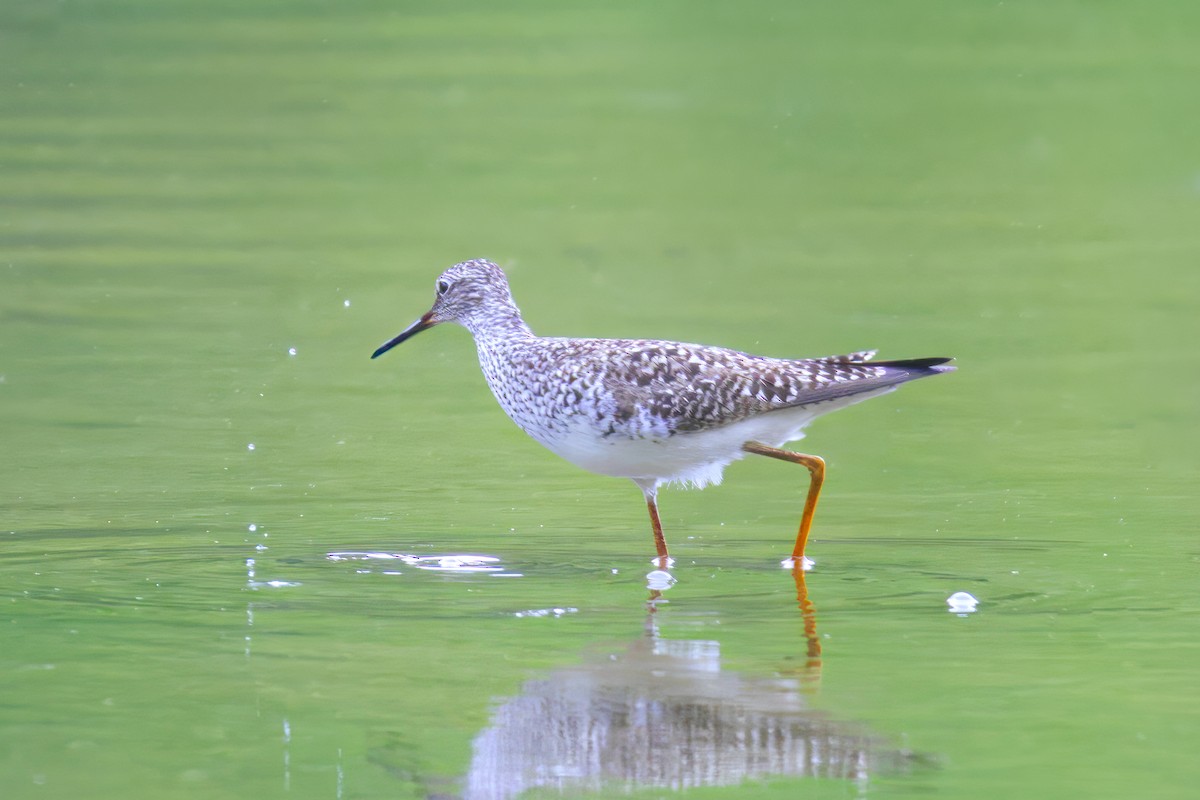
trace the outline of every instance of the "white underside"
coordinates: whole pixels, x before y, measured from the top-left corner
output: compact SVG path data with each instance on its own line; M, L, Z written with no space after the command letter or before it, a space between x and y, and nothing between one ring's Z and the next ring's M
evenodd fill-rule
M893 386L813 405L774 411L717 428L677 434L663 439L621 439L598 436L595 428L582 422L577 428L548 440L534 436L555 453L584 469L601 474L632 479L650 493L661 483L675 483L701 488L707 485L721 483L724 467L745 456L744 444L752 440L775 448L804 437L803 429L818 416L894 390Z

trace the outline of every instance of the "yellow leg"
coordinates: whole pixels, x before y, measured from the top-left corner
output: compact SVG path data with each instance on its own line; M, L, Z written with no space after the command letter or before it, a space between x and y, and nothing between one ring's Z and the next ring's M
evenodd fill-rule
M645 498L652 526L657 555L661 569L667 569L669 555L656 503L657 488L655 484L643 485L639 483Z
M747 452L774 458L805 466L810 471L810 485L803 511L792 557L798 564L803 557L818 499L824 481L825 471L825 461L819 457L767 446L760 443L751 441L744 444L743 449Z

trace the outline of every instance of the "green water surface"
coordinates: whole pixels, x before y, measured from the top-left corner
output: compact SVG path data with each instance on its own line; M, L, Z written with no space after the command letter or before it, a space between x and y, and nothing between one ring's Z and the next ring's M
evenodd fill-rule
M0 796L7 798L506 797L512 794L716 798L1185 798L1196 792L1200 743L1196 426L1200 226L1199 12L1188 2L641 3L199 2L13 0L0 8ZM816 422L801 447L829 460L802 609L784 558L801 508L804 470L762 458L732 465L723 486L659 498L679 582L648 612L649 524L633 484L580 472L530 441L494 405L464 330L440 327L371 362L370 352L429 307L435 275L456 261L484 255L506 267L528 322L541 334L672 338L795 358L879 347L883 357L955 356L960 369ZM599 785L536 737L559 732L595 756L603 738L624 756ZM497 558L492 571L429 570L413 559L468 554ZM786 740L808 748L807 767L768 761ZM980 599L973 614L949 614L945 598L962 590Z

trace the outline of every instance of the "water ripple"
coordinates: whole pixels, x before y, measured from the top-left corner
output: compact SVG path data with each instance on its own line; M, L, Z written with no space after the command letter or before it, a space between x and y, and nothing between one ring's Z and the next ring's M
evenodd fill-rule
M519 573L510 572L500 563L500 559L492 556L469 554L454 554L423 556L375 551L339 551L327 553L326 558L331 561L399 562L404 565L423 570L457 573L485 573L501 577L522 577ZM400 574L398 570L392 570L389 574Z

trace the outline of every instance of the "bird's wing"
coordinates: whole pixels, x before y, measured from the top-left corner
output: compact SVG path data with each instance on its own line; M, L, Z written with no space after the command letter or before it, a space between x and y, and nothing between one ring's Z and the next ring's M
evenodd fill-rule
M867 363L875 351L862 351L844 355L799 360L771 359L726 349L679 343L626 341L622 346L608 349L602 377L604 388L617 400L617 419L629 419L642 429L648 422L663 432L672 433L714 427L770 411L825 402L885 388L951 368L937 368L949 359L924 359Z

